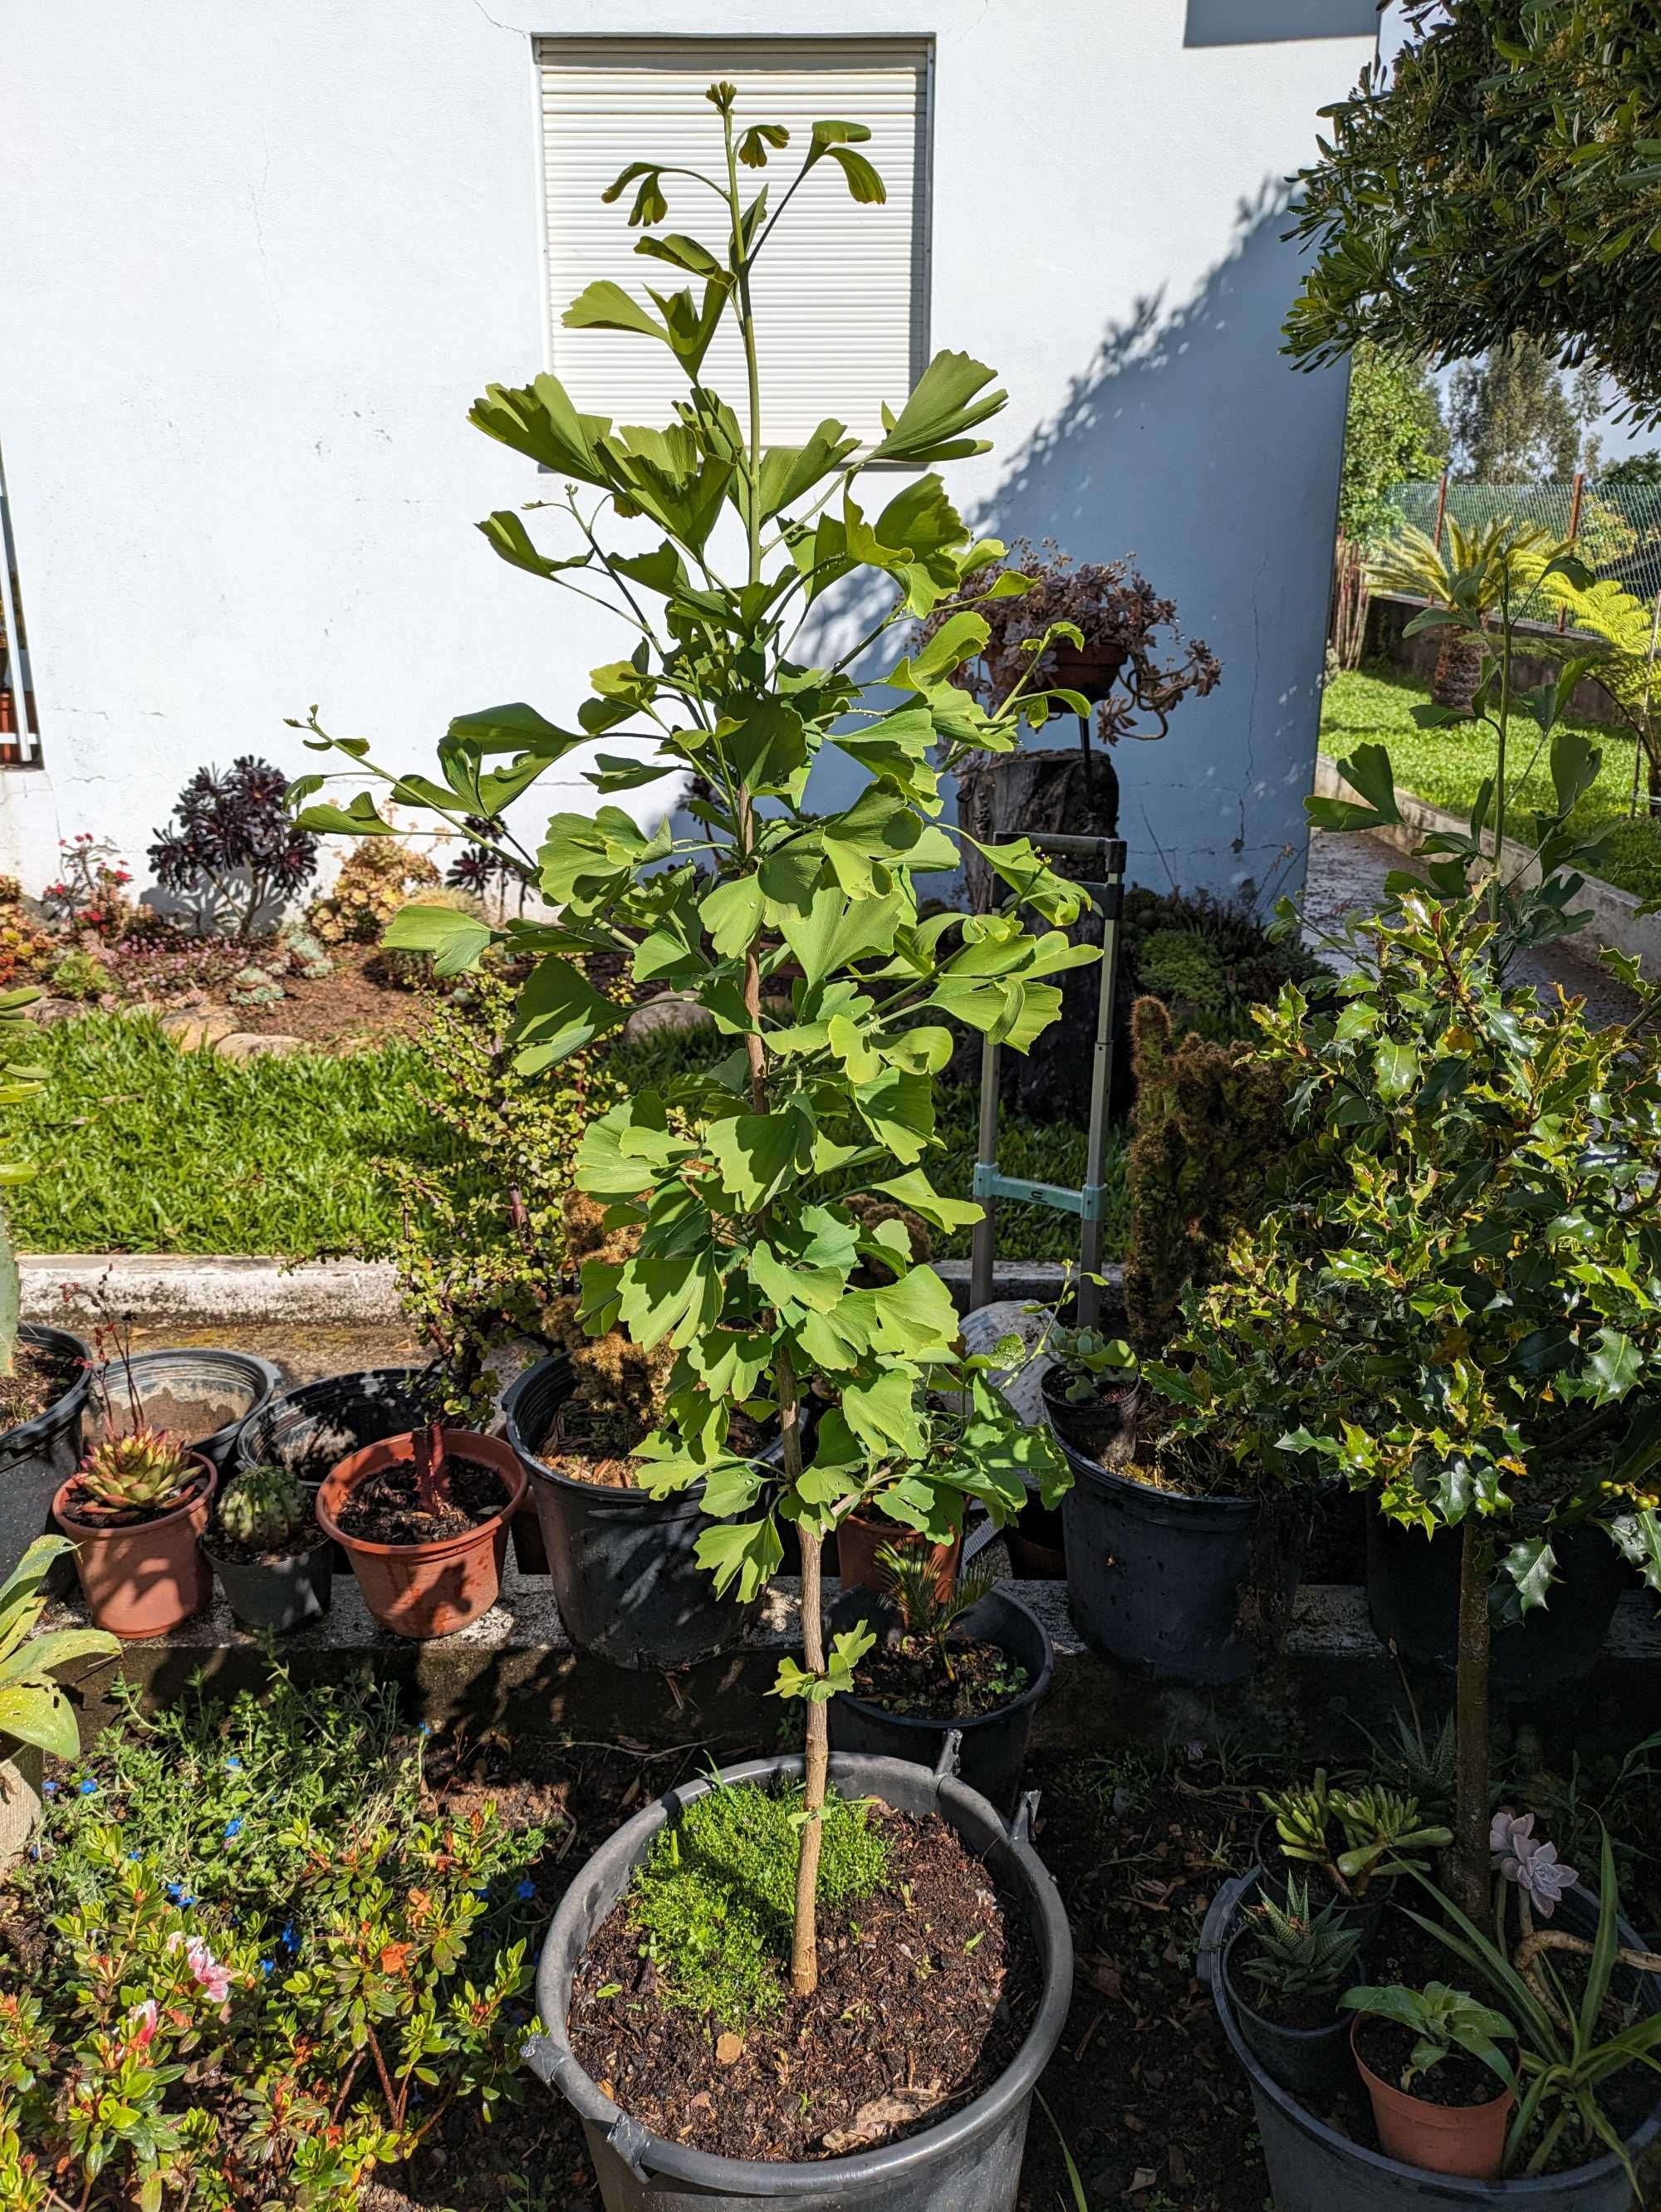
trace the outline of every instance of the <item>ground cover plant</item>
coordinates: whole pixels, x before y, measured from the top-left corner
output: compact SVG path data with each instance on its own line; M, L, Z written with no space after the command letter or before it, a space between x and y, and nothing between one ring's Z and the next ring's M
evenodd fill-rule
M1427 729L1415 722L1413 709L1432 704L1428 686L1381 665L1335 676L1323 693L1320 749L1334 759L1351 755L1359 745L1376 742L1388 751L1398 788L1467 819L1492 766L1492 734L1469 721ZM1598 874L1642 899L1661 896L1661 825L1646 817L1642 799L1637 818L1628 818L1634 769L1632 732L1614 723L1589 723L1570 720L1560 726L1596 745L1603 756L1596 779L1581 800L1581 817L1589 829L1608 830ZM1532 728L1524 730L1513 774L1512 791L1518 810L1544 810L1554 803L1548 749Z
M265 1694L223 1705L189 1692L146 1721L129 1698L123 1721L56 1778L36 1857L0 1898L0 2172L15 2212L75 2205L79 2212L225 2212L258 2202L324 2212L356 2212L366 2178L408 2157L459 2100L478 2118L519 2090L518 2051L529 2018L527 1938L538 1916L526 1870L543 1844L534 1825L510 1832L489 1804L437 1818L423 1786L420 1741L399 1729L391 1692L367 1687L301 1692L279 1672Z

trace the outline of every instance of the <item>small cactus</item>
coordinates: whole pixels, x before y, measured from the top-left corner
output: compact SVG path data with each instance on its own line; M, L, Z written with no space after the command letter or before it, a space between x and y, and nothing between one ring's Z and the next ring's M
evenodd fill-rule
M308 1501L298 1480L289 1469L274 1464L250 1468L237 1476L223 1493L219 1505L219 1519L225 1534L235 1541L252 1548L270 1551L285 1542L308 1517Z
M84 1501L106 1511L160 1514L180 1502L198 1471L194 1463L167 1432L143 1425L128 1434L106 1437L88 1449L78 1472L79 1495Z

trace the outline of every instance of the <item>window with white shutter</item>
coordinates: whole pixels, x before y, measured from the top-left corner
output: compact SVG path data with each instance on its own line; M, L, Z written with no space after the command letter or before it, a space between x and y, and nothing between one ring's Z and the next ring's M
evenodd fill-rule
M769 120L787 125L792 139L764 171L740 170L746 197L766 180L774 206L797 172L814 120L827 118L867 124L873 138L860 149L881 174L888 198L881 206L855 204L836 164L822 161L794 198L760 258L752 289L767 443L800 443L828 416L867 441L880 436L879 404L898 408L928 359L928 40L779 37L749 39L544 38L537 42L542 95L551 365L579 407L621 424L662 424L687 382L667 349L629 334L562 327L564 307L596 277L671 290L688 281L666 265L632 252L640 234L626 223L633 188L609 206L599 197L628 162L647 157L721 173L720 118L703 94L721 78L739 87L739 125ZM671 212L664 228L686 232L722 254L721 207L703 185L672 177L663 179ZM729 313L706 359L702 379L746 418L741 346Z

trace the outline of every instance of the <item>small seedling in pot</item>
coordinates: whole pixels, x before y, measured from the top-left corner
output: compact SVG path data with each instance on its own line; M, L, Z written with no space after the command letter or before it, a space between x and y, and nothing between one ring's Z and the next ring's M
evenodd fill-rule
M1446 2061L1457 2048L1485 2063L1507 2089L1514 2087L1513 2071L1498 2046L1500 2040L1515 2041L1516 2031L1504 2014L1478 2002L1466 1992L1432 1981L1421 1991L1398 1985L1357 1987L1346 1991L1339 2002L1345 2009L1373 2014L1409 2029L1415 2039L1408 2058L1399 2071L1398 2086L1405 2092L1412 2092L1415 2082Z
M226 1490L219 1504L219 1521L225 1534L251 1550L268 1553L278 1552L313 1521L310 1501L291 1470L277 1465L260 1465L245 1470Z
M891 1544L882 1547L877 1556L885 1589L899 1613L904 1636L926 1647L951 1681L956 1681L949 1643L953 1629L993 1589L993 1577L983 1569L964 1577L953 1591L941 1593L937 1566L927 1546L902 1547Z
M1266 1895L1249 1910L1255 1948L1242 1967L1264 1997L1287 2001L1334 1993L1351 1977L1361 1936L1335 1903L1311 1911L1307 1881L1288 1880L1285 1907Z
M75 1500L76 1510L94 1517L123 1516L153 1517L166 1512L179 1503L198 1476L197 1465L166 1432L143 1425L121 1436L106 1437L89 1449L78 1469Z

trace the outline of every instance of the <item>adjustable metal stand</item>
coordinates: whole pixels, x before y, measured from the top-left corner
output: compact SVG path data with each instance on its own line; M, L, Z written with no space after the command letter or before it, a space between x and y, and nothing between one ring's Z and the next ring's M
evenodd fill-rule
M993 1296L997 1201L1003 1199L1033 1203L1080 1218L1082 1279L1076 1299L1080 1325L1092 1328L1100 1321L1100 1288L1093 1279L1102 1266L1102 1225L1105 1204L1104 1161L1113 1060L1113 1018L1126 853L1124 841L1108 837L1031 835L1030 844L1042 854L1097 861L1103 879L1082 884L1103 915L1103 941L1097 1025L1092 1062L1085 1186L1076 1189L1001 1176L996 1164L1001 1048L989 1036L983 1042L978 1146L971 1193L983 1206L983 1218L972 1231L970 1309L989 1304ZM996 842L1012 842L1019 833L1010 833Z

